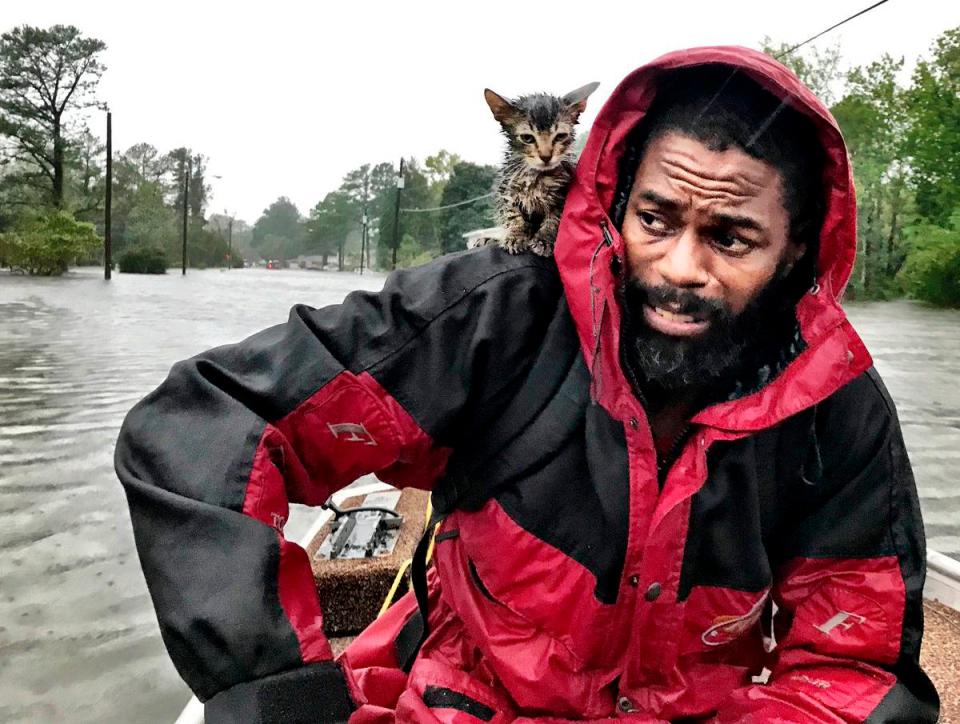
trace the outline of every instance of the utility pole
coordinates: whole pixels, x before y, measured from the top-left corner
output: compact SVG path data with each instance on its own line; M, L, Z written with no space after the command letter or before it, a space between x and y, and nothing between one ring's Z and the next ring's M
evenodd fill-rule
M361 220L362 224L360 263L360 273L362 276L364 269L364 255L367 249L367 238L368 218L367 211L369 188L369 168L367 172L364 176L363 191L362 216Z
M397 189L395 206L394 225L394 234L392 256L392 269L396 269L398 247L400 242L399 227L399 218L401 197L401 193L405 185L404 176L404 159L401 157L400 164L399 173L397 177Z
M232 229L234 218L225 208L224 210L224 216L227 217L228 223L228 241L227 268L228 272L233 266L232 251ZM222 238L222 229L219 228L219 222L218 225L218 232L219 230Z
M112 192L112 113L108 111L106 122L106 178L105 201L104 234L104 280L110 280L112 272L112 234L111 230Z
M192 161L187 150L185 149L186 160L183 167L185 170L183 190L183 209L182 232L182 275L186 275L187 259L187 238L188 220L189 198L189 181L192 170Z
M364 269L364 255L366 250L367 238L367 231L368 221L366 204L364 204L361 221L362 223L361 246L360 257L360 273L362 276Z

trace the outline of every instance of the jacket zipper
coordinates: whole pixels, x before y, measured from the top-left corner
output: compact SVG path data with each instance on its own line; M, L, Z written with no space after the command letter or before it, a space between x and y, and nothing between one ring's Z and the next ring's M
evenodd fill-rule
M606 218L600 219L600 226L605 244L609 247L613 247L614 241L607 222Z
M676 460L680 444L688 435L693 425L687 422L673 439L664 456L656 453L658 476ZM627 365L623 365L624 371L630 379L635 392L645 412L649 415L648 403L632 369ZM613 239L606 218L602 218L599 223L605 244L613 247ZM622 271L617 281L618 291L622 301L625 282Z
M685 440L692 427L689 422L684 425L680 431L674 438L666 453L662 458L658 453L657 458L657 463L658 473L664 472L664 468L668 469L676 459L678 455L681 441Z

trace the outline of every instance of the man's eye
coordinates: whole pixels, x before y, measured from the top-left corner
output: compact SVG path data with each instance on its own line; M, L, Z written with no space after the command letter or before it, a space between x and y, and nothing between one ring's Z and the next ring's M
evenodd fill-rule
M717 234L714 239L714 243L726 253L737 256L745 254L752 249L752 245L734 234Z
M535 138L530 134L520 134L519 137L522 142L528 144L532 144L535 142Z
M655 233L661 233L667 230L667 224L655 214L645 211L638 212L638 216L643 226Z

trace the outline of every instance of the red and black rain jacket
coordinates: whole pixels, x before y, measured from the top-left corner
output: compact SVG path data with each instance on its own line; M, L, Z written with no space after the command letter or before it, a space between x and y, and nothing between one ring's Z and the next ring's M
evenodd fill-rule
M670 54L630 74L615 91L595 121L565 208L554 261L482 248L391 275L380 294L354 292L340 305L319 309L295 306L287 323L176 365L165 383L130 412L121 434L115 461L128 497L138 550L166 645L181 675L206 705L207 722L501 722L627 719L636 722L935 722L938 696L919 667L925 563L923 534L916 491L893 406L838 301L851 270L856 244L854 191L842 137L828 111L786 68L758 53L740 48L706 48ZM826 151L827 212L821 235L818 282L796 306L803 351L761 389L702 409L660 486L651 427L619 364L621 313L616 292L624 247L608 217L626 137L648 108L663 70L717 61L731 65L814 119ZM498 486L482 504L448 515L439 532L430 579L429 635L407 672L397 645L417 608L411 597L403 598L334 661L306 554L282 535L289 501L314 505L367 472L399 486L436 487L454 463L482 447L537 361L559 339L573 349L581 394L555 407L564 390L548 390L532 406L528 442L551 441L538 455L497 461ZM473 484L484 482L483 461L472 461ZM557 425L564 434L538 437L544 426Z

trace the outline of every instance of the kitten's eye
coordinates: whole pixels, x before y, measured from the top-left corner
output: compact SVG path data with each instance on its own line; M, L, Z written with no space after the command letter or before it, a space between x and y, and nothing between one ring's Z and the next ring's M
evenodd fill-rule
M569 134L565 133L559 133L553 138L554 142L561 143L565 141L569 138Z
M519 134L519 138L522 142L527 144L531 144L535 143L535 139L533 135L524 133L526 134Z

